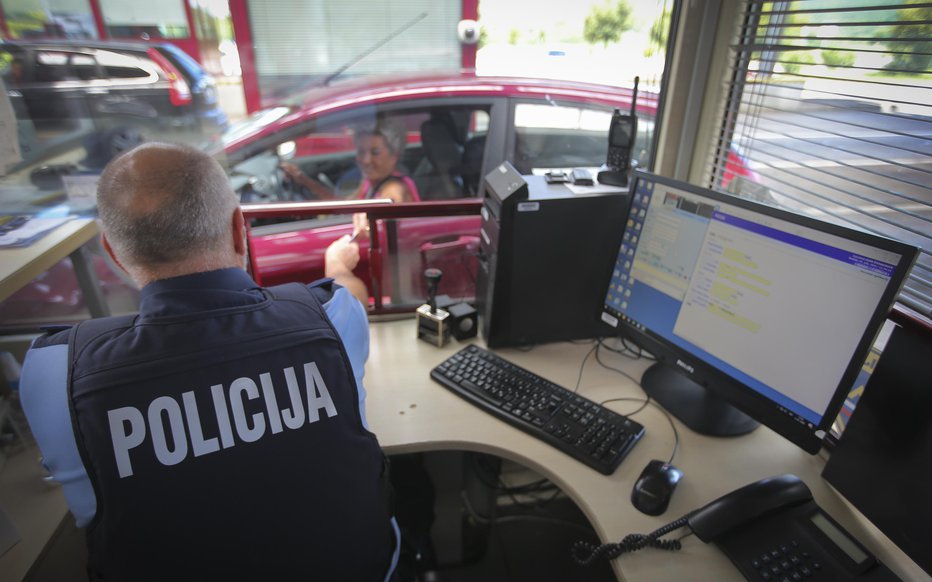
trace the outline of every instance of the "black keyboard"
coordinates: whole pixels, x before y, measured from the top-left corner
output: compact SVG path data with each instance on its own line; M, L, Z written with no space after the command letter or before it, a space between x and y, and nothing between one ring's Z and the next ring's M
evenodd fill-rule
M566 453L575 459L606 475L611 475L644 433L644 427L622 415L601 406L475 345L468 345L433 369L430 374L433 379L473 404Z

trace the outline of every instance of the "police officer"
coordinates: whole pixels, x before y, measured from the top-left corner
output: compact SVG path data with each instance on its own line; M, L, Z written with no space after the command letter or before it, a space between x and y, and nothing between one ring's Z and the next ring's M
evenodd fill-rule
M197 149L179 145L152 143L137 147L108 164L97 187L103 246L142 288L139 315L91 320L39 337L26 355L21 380L22 403L49 472L59 481L78 526L86 528L91 579L114 580L382 580L390 577L397 561L397 527L391 515L385 458L365 419L363 369L369 351L366 311L350 290L363 297L366 288L350 274L359 250L346 236L326 251L328 280L261 289L245 272L246 248L244 218L220 164Z

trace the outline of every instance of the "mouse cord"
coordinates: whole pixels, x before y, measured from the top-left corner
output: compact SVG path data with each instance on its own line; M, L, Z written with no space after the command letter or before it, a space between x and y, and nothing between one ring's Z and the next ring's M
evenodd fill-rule
M599 346L599 342L596 342L591 349L587 352L580 365L579 371L575 387L574 386L573 392L574 394L578 393L582 378L585 365L589 358L593 353L597 354L597 350Z
M601 558L612 560L625 553L629 553L649 547L670 551L675 551L681 549L681 538L664 540L658 539L662 536L686 526L690 513L648 534L630 534L617 543L609 543L598 545L584 541L577 541L571 548L571 556L577 564L586 566Z
M609 399L601 402L600 405L604 406L607 402L622 401L633 401L642 403L642 406L632 412L626 414L626 416L632 416L640 412L648 405L654 406L658 410L665 416L670 426L674 436L674 445L668 463L672 463L678 450L680 440L677 428L670 415L666 410L647 395L643 399L622 397ZM643 390L639 380L621 369L609 365L601 360L598 349L595 353L597 363L604 368L622 375L628 378ZM599 342L597 346L602 346L602 342Z

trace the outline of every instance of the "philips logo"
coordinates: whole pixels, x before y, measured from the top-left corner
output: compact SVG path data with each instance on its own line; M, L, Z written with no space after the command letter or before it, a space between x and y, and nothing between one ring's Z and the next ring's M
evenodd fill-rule
M691 374L695 373L695 371L694 367L678 359L676 362L676 365L681 368L685 370Z

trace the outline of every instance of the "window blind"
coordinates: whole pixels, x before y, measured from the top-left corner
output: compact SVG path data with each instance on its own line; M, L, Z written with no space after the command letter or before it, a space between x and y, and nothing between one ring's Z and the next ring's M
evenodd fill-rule
M916 245L923 250L898 301L927 317L932 317L932 59L932 3L871 0L814 0L780 1L742 0L743 8L737 24L726 78L719 130L710 147L704 180L709 186L756 199L823 220L865 230Z

